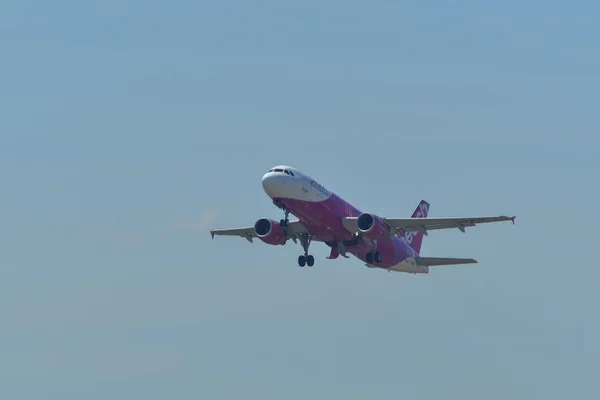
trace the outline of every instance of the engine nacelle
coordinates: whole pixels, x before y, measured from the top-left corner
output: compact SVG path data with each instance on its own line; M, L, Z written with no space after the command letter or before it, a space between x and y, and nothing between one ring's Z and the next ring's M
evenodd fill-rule
M369 237L376 239L382 238L390 236L388 228L384 221L380 218L370 213L362 213L357 220L357 226L359 231Z
M285 244L286 240L286 235L285 231L279 224L272 220L264 218L260 218L254 225L255 232L259 239L268 244L273 245L281 245Z

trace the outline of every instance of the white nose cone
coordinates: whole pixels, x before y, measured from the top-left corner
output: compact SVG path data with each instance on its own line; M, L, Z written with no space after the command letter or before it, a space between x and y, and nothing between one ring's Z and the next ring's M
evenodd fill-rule
M269 172L263 176L262 181L262 185L264 190L269 197L274 198L278 196L278 189L280 185L280 182L278 182L282 177L276 173Z
M324 197L319 197L317 194L310 191L309 186L306 180L300 176L296 175L289 175L282 171L285 169L274 168L274 170L267 173L262 177L262 183L263 189L268 196L273 199L289 199L307 201L320 201L324 200Z

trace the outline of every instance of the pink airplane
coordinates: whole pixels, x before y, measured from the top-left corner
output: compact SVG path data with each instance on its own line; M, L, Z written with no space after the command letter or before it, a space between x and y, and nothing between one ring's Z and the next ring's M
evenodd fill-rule
M464 232L466 227L471 227L477 224L510 220L514 223L515 217L499 216L493 217L439 218L428 218L429 203L423 200L418 205L411 218L383 218L371 213L362 212L295 168L288 166L278 166L269 170L262 178L263 188L276 206L284 211L285 217L278 223L268 218L261 218L251 227L210 231L212 237L219 235L240 236L252 242L255 237L270 245L285 245L290 238L296 243L300 241L305 253L299 256L297 264L301 267L314 265L314 256L307 254L312 241L323 242L331 248L329 259L336 259L340 255L347 258L350 253L365 262L368 267L408 273L428 273L430 266L452 265L478 263L473 259L425 257L419 255L423 237L431 230L456 228ZM288 217L290 213L296 216L299 220L290 221Z

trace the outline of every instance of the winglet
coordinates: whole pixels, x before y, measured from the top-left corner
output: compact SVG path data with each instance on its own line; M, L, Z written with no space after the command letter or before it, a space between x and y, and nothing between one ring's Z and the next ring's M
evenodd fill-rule
M515 220L516 216L512 216L514 217L510 218L514 226L515 223Z
M214 239L215 233L214 231L210 231L212 239Z

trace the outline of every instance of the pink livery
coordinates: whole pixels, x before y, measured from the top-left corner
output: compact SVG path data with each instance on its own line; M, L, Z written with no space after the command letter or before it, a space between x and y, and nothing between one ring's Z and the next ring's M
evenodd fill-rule
M408 273L429 273L429 266L468 264L478 262L469 258L455 258L421 257L420 252L423 238L430 230L447 229L458 229L464 232L466 227L471 227L477 224L510 220L514 223L515 217L499 216L492 217L436 218L429 218L429 203L424 200L420 202L410 218L385 218L369 212L362 212L314 180L297 169L289 166L278 166L269 170L262 178L262 186L275 205L284 212L284 218L278 222L267 218L261 218L251 227L216 230L211 230L211 235L226 235L243 237L252 242L255 237L270 245L285 245L289 239L300 244L305 252L298 257L298 266L314 266L314 257L309 254L309 246L313 241L322 242L332 249L328 259L336 259L340 256L347 258L351 254L364 262L368 267ZM296 216L297 220L289 221L289 214Z

